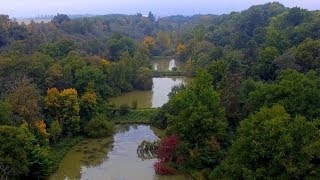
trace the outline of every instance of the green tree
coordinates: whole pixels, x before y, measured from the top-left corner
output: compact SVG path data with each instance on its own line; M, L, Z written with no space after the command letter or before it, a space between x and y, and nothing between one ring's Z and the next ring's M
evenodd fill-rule
M246 101L245 107L249 113L256 111L260 108L264 106L270 107L275 104L279 104L285 107L285 108L289 114L294 116L299 115L305 116L307 119L311 119L320 117L320 88L319 90L320 81L316 73L312 71L306 74L303 74L293 70L284 70L278 77L275 82L267 83L259 82L255 84L255 86L251 92L249 92L248 97Z
M0 147L0 178L2 179L13 178L19 176L25 176L29 175L38 177L48 175L48 169L50 168L51 162L48 157L47 151L46 147L42 147L36 144L36 140L34 136L28 129L27 124L24 124L20 127L6 126L0 126L0 143L2 144ZM38 172L38 174L34 173Z
M106 117L102 115L98 115L90 120L86 125L84 129L85 133L90 137L95 138L107 137L113 134L115 130L114 124L106 119Z
M58 120L56 120L52 122L50 126L49 133L50 131L50 137L55 143L57 139L58 139L62 132L62 128Z
M153 85L153 74L151 70L151 69L144 67L140 67L138 70L136 79L135 79L134 83L136 88L140 90L151 90Z
M258 61L255 67L255 73L263 80L271 80L275 78L275 74L276 68L274 64L273 63L275 58L278 54L278 50L274 47L265 47L259 54Z
M177 135L181 141L186 143L188 149L189 149L187 153L180 152L182 156L187 159L188 165L194 168L204 168L204 164L213 166L217 165L223 156L224 147L227 142L228 137L227 132L227 126L224 109L221 107L220 102L219 94L213 90L213 86L211 85L212 79L208 73L204 71L199 71L196 78L185 88L179 91L167 104L168 122L168 126L167 130L169 134Z
M318 121L313 122L309 122L303 117L299 116L292 118L281 105L276 105L271 108L261 108L260 111L252 115L247 119L243 120L238 130L238 137L232 144L227 156L222 163L220 167L213 171L212 178L217 178L228 177L234 179L263 179L267 178L292 179L299 179L311 175L312 171L316 170L317 166L317 161L320 155L319 129L316 127L319 125Z

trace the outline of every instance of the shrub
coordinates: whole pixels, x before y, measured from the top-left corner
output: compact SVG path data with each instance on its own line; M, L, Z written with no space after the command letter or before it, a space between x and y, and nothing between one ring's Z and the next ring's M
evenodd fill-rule
M170 167L163 162L156 162L154 165L154 167L156 174L163 175L171 175L176 174L176 170L174 168Z
M154 166L154 167L156 174L165 175L175 174L176 172L176 170L168 165L168 164L173 162L174 160L176 150L179 143L178 137L174 135L166 137L162 141L161 139L160 145L158 151L158 157L160 161L155 163Z
M84 129L85 133L90 137L95 138L103 137L107 137L113 134L115 130L115 128L114 123L111 122L107 120L105 116L99 115L90 120L87 124Z
M123 104L122 106L121 104L119 111L120 115L124 115L128 114L129 110L129 108L127 104Z

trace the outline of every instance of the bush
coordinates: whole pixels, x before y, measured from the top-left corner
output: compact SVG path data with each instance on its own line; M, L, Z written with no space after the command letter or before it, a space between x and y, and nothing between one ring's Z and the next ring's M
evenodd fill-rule
M177 136L173 135L165 138L160 142L160 145L158 149L158 157L160 161L155 163L154 166L154 167L156 174L165 175L175 174L176 172L176 170L168 165L168 164L172 163L176 163L175 160L175 153L177 149L178 143L179 145L179 140Z
M90 120L87 124L84 129L85 133L90 137L94 138L105 137L111 136L114 133L115 129L115 124L107 120L105 116L99 115Z
M123 104L122 106L121 104L119 111L120 115L124 115L128 114L129 110L129 108L127 104Z
M174 168L170 167L164 163L162 162L156 162L154 165L154 167L156 174L163 175L171 175L176 174L176 170Z

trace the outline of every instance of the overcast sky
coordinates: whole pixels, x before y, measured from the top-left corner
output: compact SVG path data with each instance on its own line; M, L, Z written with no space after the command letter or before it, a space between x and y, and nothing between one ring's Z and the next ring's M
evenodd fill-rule
M260 4L270 2L270 0L0 0L0 14L8 14L13 17L17 17L28 16L26 17L41 15L53 15L58 13L73 14L108 14L112 13L133 14L140 12L143 14L147 14L147 12L151 11L155 14L162 16L179 14L183 15L204 14L217 14L230 13L228 12L243 10L255 4ZM320 9L320 0L277 0L286 6L291 7L297 6L312 10Z

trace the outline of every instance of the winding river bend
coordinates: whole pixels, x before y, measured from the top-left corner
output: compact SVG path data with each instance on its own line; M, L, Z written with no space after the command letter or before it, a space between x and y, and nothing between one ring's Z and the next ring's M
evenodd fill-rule
M180 76L175 77L153 78L153 87L151 91L135 91L123 94L121 96L115 97L110 99L110 104L118 107L125 104L131 106L135 102L137 102L138 108L156 108L160 107L164 104L169 101L168 94L170 93L173 86L181 84L187 84L191 79L191 78ZM159 58L161 59L152 60L152 66L154 70L158 70L163 71L172 70L173 67L176 67L179 71L179 69L183 70L185 63L168 58Z
M136 151L141 142L145 140L153 141L158 139L151 127L146 125L117 125L117 131L113 138L95 139L87 139L80 142L70 150L62 161L56 173L51 176L50 180L76 179L91 180L187 180L191 178L183 175L165 176L159 176L154 173L153 166L157 159L147 159L139 158Z
M192 178L183 175L167 176L159 176L154 173L153 165L157 160L156 158L148 159L138 156L137 149L143 140L152 141L159 139L154 133L154 129L147 125L118 125L116 133L113 137L100 139L85 139L73 147L66 155L60 164L58 170L48 179L53 180L67 180L72 179L95 180L181 180L187 180ZM153 87L152 91L136 91L124 94L120 96L111 99L111 104L118 106L125 104L130 105L137 100L138 108L155 108L160 107L169 100L168 95L171 91L172 87L181 83L185 84L189 82L191 78L183 77L167 77L163 78L153 78ZM178 70L183 67L183 63L167 58L152 60L152 65L155 70L171 70L175 66Z

